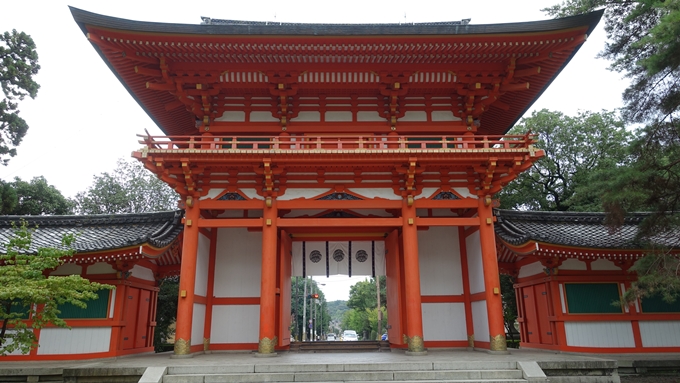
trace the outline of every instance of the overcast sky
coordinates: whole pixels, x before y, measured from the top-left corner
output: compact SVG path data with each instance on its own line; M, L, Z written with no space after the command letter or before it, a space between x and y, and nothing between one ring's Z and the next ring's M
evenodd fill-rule
M112 170L118 158L129 158L131 152L141 147L136 136L147 130L152 134L162 134L122 86L101 59L75 23L68 9L68 5L104 15L143 21L199 24L202 16L225 19L292 22L337 23L364 23L450 21L471 18L471 24L482 24L531 21L549 18L539 10L558 2L553 0L484 0L475 2L454 0L441 1L413 0L370 1L366 0L320 1L185 1L145 1L45 0L41 1L3 1L0 16L0 32L15 29L29 33L36 42L41 70L35 79L42 86L35 100L25 99L20 105L21 115L30 125L29 131L8 166L0 166L0 179L10 180L18 176L25 180L42 175L66 196L71 197L91 184L93 175ZM603 47L605 39L602 21L573 60L529 111L545 108L575 115L579 110L609 110L621 107L621 94L627 83L620 74L607 71L608 62L595 57ZM348 288L342 287L337 297L327 291L327 300L346 299ZM340 287L340 281L327 284Z

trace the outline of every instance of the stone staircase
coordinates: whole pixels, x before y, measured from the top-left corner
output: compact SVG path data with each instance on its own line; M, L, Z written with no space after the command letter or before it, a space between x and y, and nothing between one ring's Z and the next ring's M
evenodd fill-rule
M500 383L525 383L524 372L518 368L517 362L478 362L474 361L462 362L446 362L369 363L361 364L263 364L208 366L182 366L168 367L161 379L163 383L257 382L350 382L354 383L369 382L375 383L384 382L415 382Z
M290 346L290 352L307 352L311 353L338 352L360 352L383 351L390 351L390 346L388 341L354 341L350 342L336 341L318 341L316 342L293 342Z

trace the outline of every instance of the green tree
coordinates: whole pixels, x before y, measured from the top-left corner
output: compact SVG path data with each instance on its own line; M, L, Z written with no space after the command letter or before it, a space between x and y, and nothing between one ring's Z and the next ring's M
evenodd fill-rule
M16 148L21 142L29 127L26 121L19 116L18 102L28 96L35 99L40 85L32 79L37 74L40 68L35 43L29 35L14 30L10 32L4 32L0 37L0 83L4 96L0 101L0 159L5 166L10 158L16 155Z
M306 299L306 320L309 321L310 317L310 308L313 300L307 297L312 294L312 290L319 295L318 302L316 306L317 312L315 326L317 334L326 334L331 318L324 293L320 289L319 285L316 281L306 278L307 291L305 296L305 278L297 277L291 277L291 315L293 319L291 325L291 334L298 340L302 339L301 335L303 330L308 330L307 323L303 323L303 314L304 302Z
M362 335L364 339L375 339L378 331L377 290L375 278L369 280L361 281L350 287L350 293L347 305L350 309L343 318L342 325L343 329L351 329ZM387 324L386 305L387 300L386 289L386 276L380 276L381 311L383 312L382 329L385 329Z
M47 181L43 176L33 178L30 182L24 181L17 177L11 182L0 181L0 198L2 198L1 209L0 214L7 215L63 215L72 214L74 203L70 200L63 196L61 192L52 185L49 185Z
M111 173L105 172L93 177L93 183L86 191L78 193L75 198L76 204L76 213L81 214L107 214L136 213L176 209L179 197L172 189L150 172L138 161L127 161L120 159L117 163L116 169Z
M63 237L61 246L56 248L39 248L35 254L30 253L32 230L23 222L15 231L15 235L5 245L5 251L0 254L0 261L3 265L0 269L0 318L2 324L0 331L0 356L17 351L25 354L37 346L37 339L33 330L42 328L49 324L61 327L68 327L65 321L59 317L60 312L57 306L68 303L86 309L86 301L97 298L96 290L113 288L114 287L89 281L77 275L63 276L46 276L46 272L63 264L65 257L73 256L74 252L71 246L75 239L75 235L67 235ZM24 320L31 319L31 328Z
M623 73L630 78L631 84L622 95L625 103L624 118L629 122L647 124L630 148L631 162L602 176L603 203L610 224L615 228L622 224L627 211L646 210L654 212L640 225L639 239L656 239L664 235L670 235L679 225L680 198L677 193L680 182L680 123L678 119L680 108L680 0L649 0L627 1L605 0L567 0L556 6L545 10L553 16L564 16L588 12L597 8L606 8L605 18L608 41L601 55L612 62L611 69ZM679 271L676 258L665 251L653 251L633 268L638 274L639 280L624 298L630 300L638 296L661 293L667 301L680 297Z
M502 208L557 211L584 211L601 210L600 192L586 188L591 180L595 170L614 168L627 160L626 147L632 136L624 127L623 121L613 112L604 111L599 113L583 112L574 117L567 116L559 112L544 110L532 112L531 117L524 119L509 132L513 134L522 134L528 130L539 135L538 147L544 150L546 155L535 163L497 194Z
M167 351L165 345L168 338L174 335L175 330L171 325L176 321L179 293L179 276L174 276L162 279L159 284L160 289L157 300L156 321L156 325L154 333L154 348L156 352L160 352Z
M504 321L506 332L510 337L508 347L515 347L515 335L518 334L515 328L515 322L518 314L517 310L516 293L514 289L514 278L509 275L501 274L500 278L501 296L502 300Z

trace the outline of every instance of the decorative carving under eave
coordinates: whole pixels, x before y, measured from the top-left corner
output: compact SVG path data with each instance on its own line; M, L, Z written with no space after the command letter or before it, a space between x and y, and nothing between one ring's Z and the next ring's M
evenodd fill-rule
M457 195L451 192L441 192L431 199L436 200L457 200L461 198L457 196Z
M361 198L355 196L347 193L341 192L335 192L337 193L333 193L325 195L317 199L320 200L361 200Z
M226 193L218 198L218 200L246 200L246 198L245 198L241 195L238 193L232 192L230 193Z

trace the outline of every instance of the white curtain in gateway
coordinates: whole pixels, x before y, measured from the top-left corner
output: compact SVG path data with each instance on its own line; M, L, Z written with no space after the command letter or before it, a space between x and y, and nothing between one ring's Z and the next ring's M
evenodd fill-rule
M385 252L384 241L295 241L292 245L292 276L321 276L342 274L347 275L385 275Z

